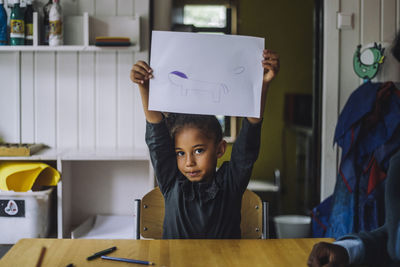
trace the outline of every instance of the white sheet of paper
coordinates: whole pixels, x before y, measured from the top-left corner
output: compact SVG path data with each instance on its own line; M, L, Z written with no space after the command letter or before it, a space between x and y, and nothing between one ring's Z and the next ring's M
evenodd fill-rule
M154 78L150 80L149 110L153 110L169 112L200 114L253 117L259 117L263 70L261 61L264 47L264 38L251 37L234 35L224 35L159 31L152 31L152 37L150 66L153 70Z

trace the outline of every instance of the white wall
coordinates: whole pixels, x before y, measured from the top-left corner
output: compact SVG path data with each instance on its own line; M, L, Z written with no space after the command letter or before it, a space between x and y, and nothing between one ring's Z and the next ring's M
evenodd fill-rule
M129 79L129 72L133 63L140 59L148 60L149 34L149 0L61 0L61 4L65 15L81 15L87 11L90 16L107 15L112 16L133 15L138 14L141 18L141 51L137 53L129 52L0 52L0 136L9 142L42 142L54 148L116 148L125 147L129 148L144 147L144 118L142 113L140 99L133 85ZM38 5L40 9L46 1L41 0Z
M345 104L349 96L362 82L356 75L353 70L352 64L353 55L358 44L365 45L374 42L390 44L397 31L400 29L400 0L324 0L324 54L323 85L322 143L321 160L321 201L333 192L337 174L338 162L338 158L337 148L332 145L334 131L339 113ZM390 59L384 63L384 74L377 77L381 81L397 79L400 71L399 65L394 60ZM337 20L338 12L347 15L352 15L352 27L349 29L337 29ZM387 48L385 52L387 56L390 50ZM389 74L389 69L393 70Z

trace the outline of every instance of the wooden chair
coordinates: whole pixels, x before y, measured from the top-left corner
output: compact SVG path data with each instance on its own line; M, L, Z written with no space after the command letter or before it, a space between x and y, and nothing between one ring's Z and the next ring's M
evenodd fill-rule
M136 198L136 209L137 213L136 220L136 239L145 238L158 239L162 239L164 214L164 199L158 186L145 195L141 200ZM241 212L241 227L242 239L265 239L269 237L268 228L268 202L262 202L259 196L250 190L246 190L243 196Z

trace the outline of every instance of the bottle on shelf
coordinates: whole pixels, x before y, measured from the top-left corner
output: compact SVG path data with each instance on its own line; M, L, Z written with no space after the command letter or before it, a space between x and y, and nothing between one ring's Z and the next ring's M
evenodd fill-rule
M49 16L50 33L49 34L49 45L51 46L55 46L62 45L63 43L63 29L62 20L63 22L62 14L62 10L58 0L53 0L53 3L50 9Z
M25 41L25 34L24 19L24 15L22 10L20 6L20 0L14 0L14 5L11 11L10 18L10 45L24 45Z
M49 15L50 9L54 1L50 0L44 5L43 10L43 23L44 27L43 36L43 43L44 45L48 45L49 43L49 34L50 30L49 21Z
M7 45L7 40L8 36L7 31L7 14L4 7L4 0L0 0L0 45Z
M34 10L32 4L32 0L26 0L26 7L24 19L25 25L25 45L32 45L33 43L33 14Z

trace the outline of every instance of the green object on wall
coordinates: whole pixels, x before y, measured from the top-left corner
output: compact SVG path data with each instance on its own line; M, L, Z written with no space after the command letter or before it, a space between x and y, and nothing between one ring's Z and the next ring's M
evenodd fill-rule
M355 72L358 76L366 81L373 79L377 74L379 70L380 66L384 60L384 47L383 49L380 43L379 45L375 42L373 47L366 48L361 52L361 45L358 45L353 57L353 67Z

